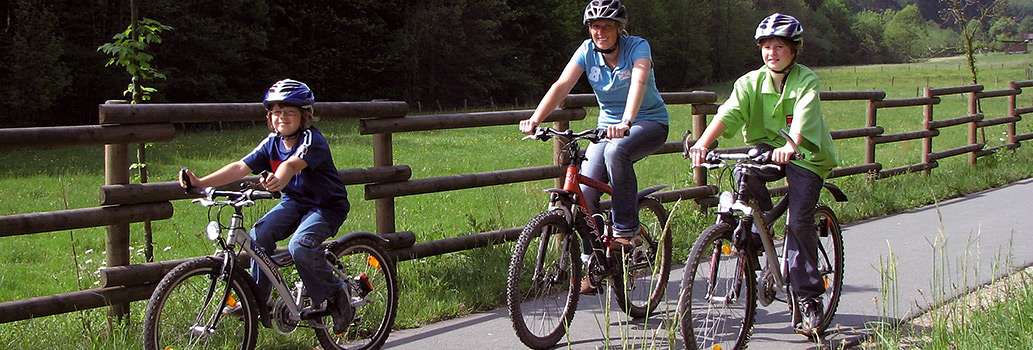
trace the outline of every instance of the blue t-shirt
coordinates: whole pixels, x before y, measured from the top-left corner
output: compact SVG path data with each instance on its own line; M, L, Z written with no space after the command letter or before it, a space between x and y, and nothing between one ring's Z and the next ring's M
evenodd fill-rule
M347 196L347 192L334 164L327 141L315 127L309 127L301 132L295 146L289 150L284 146L281 138L272 132L256 148L241 160L250 167L256 175L264 170L273 172L291 156L296 156L307 162L307 167L291 178L290 182L283 190L283 200L291 200L303 205L309 205L339 212L345 216L351 208Z
M598 123L600 127L619 123L623 115L631 85L631 79L635 61L641 58L651 59L651 49L647 41L639 37L631 36L621 36L619 40L619 52L617 66L611 70L606 64L603 54L594 51L595 45L591 39L585 40L574 54L571 59L576 61L585 71L589 82L593 89L599 104L600 112ZM666 107L656 86L653 72L651 68L649 78L636 121L645 120L654 120L666 125L670 122Z

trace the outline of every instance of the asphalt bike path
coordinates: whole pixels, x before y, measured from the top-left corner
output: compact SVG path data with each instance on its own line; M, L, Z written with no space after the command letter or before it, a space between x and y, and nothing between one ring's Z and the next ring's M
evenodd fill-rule
M792 332L787 305L777 301L766 307L760 307L749 349L794 349L839 348L842 343L852 344L864 338L873 322L895 322L916 316L932 306L985 284L1018 268L1033 265L1033 196L1033 178L898 214L890 215L844 225L845 271L842 299L833 322L822 345ZM667 290L668 300L651 318L640 320L630 319L615 305L607 309L605 292L594 296L582 296L567 337L557 344L556 349L667 349L670 337L677 337L677 331L669 320L673 319L682 273L682 265L676 261ZM393 331L384 348L420 350L443 349L526 349L512 330L507 308L501 308L407 330ZM677 348L683 347L679 338Z

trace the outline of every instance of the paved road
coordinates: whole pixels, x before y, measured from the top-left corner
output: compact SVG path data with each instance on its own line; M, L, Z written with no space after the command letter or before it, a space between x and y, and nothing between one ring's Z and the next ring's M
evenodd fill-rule
M834 324L839 325L825 338L832 345L856 341L863 336L867 324L879 321L884 316L891 320L908 319L945 297L933 298L937 290L949 297L986 283L1019 267L1033 265L1033 250L1027 248L1033 240L1033 178L1002 187L899 214L876 218L844 226L845 264L844 293ZM502 308L414 329L393 332L385 348L421 350L442 349L525 349L512 330L507 310ZM557 349L618 349L667 348L647 344L669 344L662 314L644 321L630 320L619 311L603 313L602 297L582 297L568 338L558 344ZM815 349L816 344L790 331L786 306L777 302L760 310L750 349ZM671 302L675 300L682 273L677 265L668 288ZM957 289L941 287L951 283L957 284ZM890 301L883 300L884 289ZM895 266L895 270L879 266Z

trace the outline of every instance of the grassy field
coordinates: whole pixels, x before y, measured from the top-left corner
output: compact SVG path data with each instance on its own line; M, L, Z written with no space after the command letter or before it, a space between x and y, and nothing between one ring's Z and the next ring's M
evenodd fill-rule
M399 265L402 295L397 325L405 328L503 305L505 279L511 245L499 246L404 262ZM982 158L978 167L967 166L964 156L942 160L930 177L908 175L874 181L858 176L833 180L851 196L851 202L833 204L844 223L896 212L1033 176L1027 160L1033 157L1033 148L1028 144L1015 151ZM95 288L104 259L104 229L86 229L2 238L8 249L0 250L0 302ZM397 229L415 232L419 242L523 225L547 204L542 189L552 187L552 180L397 198ZM15 214L97 206L97 187L103 183L103 157L101 147L78 147L47 150L25 150L0 152L8 161L0 165L0 213ZM552 161L550 144L521 140L515 125L467 130L442 130L394 135L395 164L410 165L413 179L543 165ZM35 349L59 342L79 348L108 349L137 348L144 302L136 302L128 323L108 326L102 309L0 325L0 349ZM816 69L827 91L883 90L889 98L917 97L924 86L945 87L970 84L961 57L913 64L823 68ZM249 152L267 131L262 125L217 131L179 133L173 142L152 144L148 149L151 182L172 181L177 170L185 165L198 173L207 173ZM155 261L209 254L213 248L201 235L206 219L203 209L179 200L172 219L155 222ZM372 137L360 135L355 120L328 120L315 123L329 139L338 168L372 167ZM662 183L681 188L692 186L688 164L677 154L647 158L637 165L640 188ZM980 78L987 90L1006 89L1008 81L1026 80L1029 56L979 55ZM672 204L676 262L683 260L693 236L711 220L687 203ZM833 130L864 127L864 102L834 101L822 106ZM340 232L375 231L373 202L364 200L362 186L349 186L352 212ZM921 143L915 141L879 145L876 157L887 169L920 162ZM921 130L922 107L879 110L879 124L889 133ZM304 330L285 337L263 328L261 348L312 348L316 339ZM837 141L842 167L863 163L863 139ZM679 140L692 123L688 106L670 106L672 120L669 141ZM936 120L967 115L965 97L947 95L936 109ZM967 135L963 126L944 129L934 143L934 152L963 145ZM133 224L131 250L133 262L144 262L142 225ZM1004 116L1006 98L985 101L982 107L988 118ZM982 135L989 146L1000 145L1003 126L986 128ZM722 102L729 91L730 83L698 88L719 93ZM259 217L272 203L252 208L249 222ZM574 130L594 127L595 119L571 123ZM1032 130L1028 117L1019 124L1020 134ZM1033 106L1030 94L1020 95L1020 106ZM739 140L722 140L722 146L735 146Z

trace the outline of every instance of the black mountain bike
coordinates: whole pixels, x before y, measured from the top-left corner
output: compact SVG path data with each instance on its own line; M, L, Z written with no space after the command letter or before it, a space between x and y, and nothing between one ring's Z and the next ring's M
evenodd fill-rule
M579 140L599 141L606 138L605 129L592 129L576 133L569 130L561 131L540 126L533 135L524 138L546 141L555 136L563 138L565 155L569 158L563 188L545 190L550 193L549 208L532 219L520 234L512 256L507 283L507 301L514 330L525 345L537 349L551 348L565 334L577 307L582 276L581 246L582 238L590 240L592 245L591 257L585 265L585 272L593 286L603 286L608 280L618 304L628 315L638 318L648 316L664 298L671 265L671 237L667 229L667 213L660 201L648 195L667 186L656 186L638 192L638 199L642 229L638 236L641 243L629 252L610 247L613 239L610 212L590 213L580 188L582 184L610 193L610 186L600 181L581 175L578 168L585 158L578 145Z
M289 269L294 264L289 251L270 256L260 248L256 248L244 224L243 208L253 206L257 200L278 198L278 193L249 189L238 191L218 191L213 188L203 188L204 197L193 201L209 208L209 222L206 229L207 237L216 242L217 249L214 254L186 261L171 270L157 285L146 308L143 326L143 343L146 350L189 349L254 349L257 343L259 323L282 334L291 333L299 327L312 328L323 349L376 349L381 347L390 333L396 315L398 288L394 261L382 246L384 239L371 233L359 232L348 234L325 244L325 254L336 275L345 282L351 306L352 320L344 334L333 334L331 317L323 305L313 305L297 273ZM258 300L255 281L245 268L249 259L256 262L261 271L272 282L273 292L271 304ZM242 316L223 314L226 306L241 308ZM232 208L228 226L224 224L221 213L223 208Z
M682 336L688 349L745 349L751 336L755 320L757 303L766 306L776 300L787 303L795 325L801 316L788 279L784 245L778 246L785 229L775 230L773 223L785 213L788 203L784 196L768 213L761 212L755 200L746 191L746 180L753 170L780 166L766 162L767 156L752 148L748 153L709 153L703 166L709 169L732 168L734 192L727 191L720 194L716 223L703 231L693 245L685 265L678 306ZM816 207L815 220L820 243L817 247L818 267L825 284L825 292L822 298L824 308L821 324L809 333L819 336L826 330L835 314L840 299L843 280L843 239L840 224L833 210L820 202ZM829 191L837 201L847 201L845 194L834 185L826 182L823 187ZM755 221L762 230L759 237L751 231ZM762 266L759 256L764 257Z

